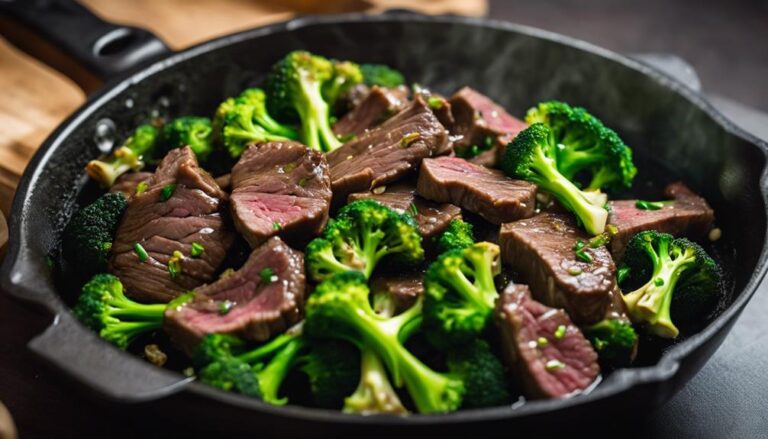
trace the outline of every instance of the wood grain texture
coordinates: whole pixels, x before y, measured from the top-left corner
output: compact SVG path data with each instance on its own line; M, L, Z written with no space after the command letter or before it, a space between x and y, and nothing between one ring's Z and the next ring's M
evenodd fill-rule
M109 21L146 28L158 35L173 49L181 49L226 34L287 19L296 13L358 11L378 12L388 9L405 7L429 13L452 13L470 15L483 15L487 9L486 0L339 0L335 1L315 0L232 0L225 1L207 0L80 0L98 15ZM0 103L0 206L0 210L8 216L15 187L28 162L43 140L72 112L84 101L85 95L73 82L12 47L0 37L0 90L4 90Z

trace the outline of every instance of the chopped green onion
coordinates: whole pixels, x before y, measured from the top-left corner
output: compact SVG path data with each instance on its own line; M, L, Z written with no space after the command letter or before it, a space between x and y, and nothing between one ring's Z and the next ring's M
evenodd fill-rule
M566 366L565 364L558 360L554 359L553 360L549 360L545 365L546 370L549 371L559 370L565 368Z
M147 182L146 181L142 181L137 184L135 191L135 195L139 195L143 193L147 190L149 186Z
M277 281L277 277L274 272L270 267L265 267L267 268L262 269L260 273L260 277L262 282L267 283L271 283Z
M537 342L538 346L545 346L549 343L547 339L548 338L546 338L542 336L537 339Z
M598 248L603 246L607 244L610 240L610 238L607 233L603 233L594 237L589 240L589 244L590 248Z
M428 99L428 104L429 108L434 109L438 109L442 108L444 104L444 100L439 97L435 96L430 96Z
M278 222L276 221L272 223L272 226L273 230L281 230L282 228L281 224Z
M585 250L586 243L582 240L578 240L574 246L573 249L577 258L584 262L588 263L592 262L592 258Z
M672 203L672 201L660 201L652 202L654 201L637 200L634 206L638 209L645 210L658 210L662 209L666 205Z
M554 337L559 340L563 338L565 336L566 330L567 329L565 325L559 325L554 333Z
M619 233L618 227L612 224L608 224L607 226L606 224L606 229L608 232L610 236L614 236Z
M400 144L401 148L408 148L411 144L415 142L421 138L421 134L417 132L410 132L412 133L405 134L401 139Z
M167 185L162 188L160 196L162 201L166 201L171 198L177 186L176 184L170 184L168 185Z
M658 287L662 286L664 285L664 281L663 279L659 277L654 280L654 285Z
M577 266L571 266L569 267L568 267L567 271L570 275L577 276L583 273L582 269Z
M409 206L408 210L408 214L412 216L414 219L416 218L418 214L418 210L415 204L413 203L412 202Z
M219 315L224 315L228 314L234 305L234 302L233 302L229 300L225 300L218 303L218 311Z
M196 258L202 255L205 249L202 245L194 241L191 245L190 255L195 258Z
M141 262L146 262L144 261L148 260L149 256L145 249L144 249L142 245L137 242L137 243L134 244L134 250L138 257Z
M179 251L175 250L172 255L168 262L168 270L172 278L176 278L182 271L181 262L183 258L183 254Z

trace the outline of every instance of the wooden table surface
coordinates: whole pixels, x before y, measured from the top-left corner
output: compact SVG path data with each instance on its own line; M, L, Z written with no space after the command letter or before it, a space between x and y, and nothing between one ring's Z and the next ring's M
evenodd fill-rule
M222 35L286 19L298 12L382 11L388 9L405 7L431 13L454 13L468 15L484 15L487 9L486 0L339 0L331 2L320 0L233 0L226 1L206 0L108 0L80 0L85 5L107 20L146 28L158 35L173 49L180 49ZM11 46L8 42L0 37L0 89L4 95L0 102L0 205L0 211L8 216L15 187L28 162L38 147L51 131L83 102L86 96L75 83Z

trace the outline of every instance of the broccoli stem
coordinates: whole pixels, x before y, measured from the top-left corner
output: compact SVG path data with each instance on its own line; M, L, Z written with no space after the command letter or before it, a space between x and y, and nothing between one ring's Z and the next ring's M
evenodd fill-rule
M407 412L388 379L384 365L374 352L364 346L361 350L361 369L362 373L360 381L354 393L344 400L343 412L365 414L382 413L403 414Z
M328 152L338 148L341 144L332 131L329 122L329 107L322 97L321 88L321 84L308 78L306 74L300 79L300 84L302 91L301 95L308 101L296 106L302 123L302 133L306 144L310 147L317 150Z
M263 345L255 349L238 356L236 358L244 362L251 364L268 357L276 352L280 351L284 347L293 340L297 338L298 334L286 333L280 335Z
M623 296L626 305L630 316L634 322L647 322L649 332L664 338L675 338L680 332L671 319L670 308L674 289L680 276L696 259L694 252L686 249L684 253L679 255L673 259L670 254L669 241L660 239L658 255L648 243L648 252L653 262L654 268L653 274L648 282L637 290Z
M279 398L278 395L281 385L290 371L293 365L304 345L303 338L292 337L292 339L280 349L264 368L256 373L262 395L262 399L266 402L275 405L284 405L288 402L287 398Z
M535 182L543 189L556 197L564 206L575 214L581 220L587 232L593 235L603 233L608 216L608 212L601 206L594 206L589 200L573 183L557 171L553 160L545 155L541 148L537 148L533 165L542 177Z

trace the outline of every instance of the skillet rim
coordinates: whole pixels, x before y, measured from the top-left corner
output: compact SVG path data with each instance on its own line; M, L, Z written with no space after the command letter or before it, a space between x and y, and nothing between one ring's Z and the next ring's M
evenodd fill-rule
M581 40L533 27L485 18L450 16L430 16L408 11L392 11L379 15L355 13L300 17L215 38L167 56L144 67L125 74L107 84L91 96L49 135L29 163L19 182L9 218L10 237L7 254L0 271L0 287L11 295L28 302L36 302L49 310L54 317L49 329L57 323L62 313L72 315L55 289L44 288L43 292L36 292L29 275L33 268L18 259L29 252L28 238L20 235L27 220L27 202L45 164L56 151L85 120L105 103L128 88L165 70L171 66L231 45L279 32L290 32L300 28L317 25L377 22L426 22L465 25L519 34L556 43L601 57L643 74L669 90L678 94L707 115L727 133L754 146L768 158L768 143L741 129L714 108L701 94L672 77L641 62ZM531 401L519 407L514 405L461 411L447 414L399 417L389 416L367 417L345 414L338 411L298 406L273 406L258 400L212 388L203 384L180 379L180 384L192 392L209 399L251 410L255 409L267 415L316 422L367 425L398 426L505 420L558 411L608 398L643 384L661 383L672 379L684 358L703 345L737 318L756 291L768 268L768 243L763 238L763 246L753 274L741 293L725 310L700 332L669 348L654 366L613 371L611 386L599 386L591 393L568 399ZM768 203L768 160L760 175L760 191L764 208ZM156 368L132 355L125 353L134 368ZM102 340L97 340L110 348L117 349ZM81 384L90 387L87 381L79 379ZM164 393L154 395L162 399Z

